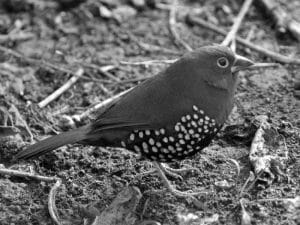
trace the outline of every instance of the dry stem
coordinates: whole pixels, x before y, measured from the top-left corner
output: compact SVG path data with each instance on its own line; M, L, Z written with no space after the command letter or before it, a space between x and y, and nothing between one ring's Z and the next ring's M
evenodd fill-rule
M44 107L57 98L61 95L73 85L79 78L83 76L84 72L85 71L81 68L79 68L75 73L73 77L70 79L62 86L46 98L40 102L38 104L39 107L42 108Z
M251 5L253 0L245 0L243 5L237 17L236 18L234 23L230 31L225 38L221 44L226 46L230 46L229 45L236 37L237 32L240 26L242 21L245 16Z

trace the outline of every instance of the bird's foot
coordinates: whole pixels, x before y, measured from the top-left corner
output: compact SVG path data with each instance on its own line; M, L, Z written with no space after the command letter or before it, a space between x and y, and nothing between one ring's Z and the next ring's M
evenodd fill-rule
M196 196L208 194L205 192L199 192L185 191L185 192L177 190L177 189L173 187L173 186L167 178L165 174L166 173L171 173L169 172L170 171L166 172L168 169L163 165L159 163L155 162L154 163L154 164L156 168L159 175L164 183L164 184L170 193L174 195L174 196L188 198L192 199L195 204L199 205L201 204L197 198L194 197ZM178 176L180 175L175 174Z

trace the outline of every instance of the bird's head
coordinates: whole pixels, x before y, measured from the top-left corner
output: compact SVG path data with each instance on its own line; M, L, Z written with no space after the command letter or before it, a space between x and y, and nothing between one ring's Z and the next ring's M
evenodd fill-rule
M209 87L219 89L221 90L234 91L237 81L237 72L245 69L249 67L254 64L252 61L242 56L236 54L229 48L225 46L217 45L202 47L195 51L187 57L187 60L191 60L195 66L199 69L196 76L200 76L201 80L205 82Z

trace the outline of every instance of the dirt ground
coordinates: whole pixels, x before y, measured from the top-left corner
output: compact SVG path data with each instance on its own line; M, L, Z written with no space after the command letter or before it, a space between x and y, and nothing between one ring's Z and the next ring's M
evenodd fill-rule
M280 64L241 72L235 107L225 127L209 147L193 158L170 164L174 168L193 166L200 170L186 173L181 180L169 177L179 190L202 190L207 193L197 198L203 203L197 206L190 200L174 197L165 190L157 174L143 174L152 168L150 162L140 160L130 153L111 148L97 148L79 145L65 146L54 152L33 161L12 164L11 160L16 153L31 142L30 130L35 140L87 123L89 119L78 122L69 119L74 115L81 114L93 105L135 85L146 77L154 75L166 66L165 62L137 65L125 62L174 59L188 51L175 41L169 29L169 12L166 8L171 1L123 1L91 1L59 1L11 0L0 3L0 45L21 54L16 55L0 49L0 125L13 126L20 131L8 136L0 134L0 163L7 168L30 172L46 176L56 176L62 179L62 184L57 192L56 205L60 219L66 224L82 224L83 212L82 207L93 204L101 212L109 205L119 192L129 185L138 187L143 195L135 210L136 224L201 224L281 224L291 225L300 223L300 168L300 99L296 89L300 78L300 65ZM0 175L0 224L53 224L47 209L49 191L53 183L36 181L28 178ZM201 0L180 2L181 6L178 10L176 28L180 37L194 49L208 44L221 43L224 37L202 27L188 23L185 18L188 13L200 11L199 17L228 30L240 9L242 1ZM281 169L268 184L257 185L247 188L243 187L253 169L249 161L249 149L257 127L252 120L260 115L267 115L277 135L272 138L274 146L284 144L288 157ZM300 58L300 44L289 34L279 34L269 17L265 17L255 6L251 6L239 30L239 37L248 38L257 45L296 58ZM38 106L40 102L68 81L79 68L84 68L84 75L63 94L42 109ZM275 62L273 59L237 44L237 52L258 62ZM300 2L296 0L282 1L280 6L295 18L300 18ZM241 174L236 178L236 166L227 159L238 162ZM103 66L112 66L108 72L102 72Z

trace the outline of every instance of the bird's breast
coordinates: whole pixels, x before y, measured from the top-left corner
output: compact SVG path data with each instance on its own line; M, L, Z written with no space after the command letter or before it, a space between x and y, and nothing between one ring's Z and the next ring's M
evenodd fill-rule
M179 116L176 122L167 126L154 129L133 130L132 132L127 135L125 139L121 140L119 144L123 147L136 153L147 159L164 162L170 162L183 159L193 155L198 152L209 144L211 140L221 128L222 124L218 124L215 119L209 117L204 110L200 109L195 105L193 105L189 113Z

